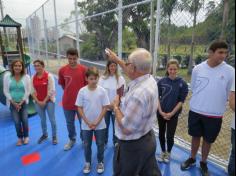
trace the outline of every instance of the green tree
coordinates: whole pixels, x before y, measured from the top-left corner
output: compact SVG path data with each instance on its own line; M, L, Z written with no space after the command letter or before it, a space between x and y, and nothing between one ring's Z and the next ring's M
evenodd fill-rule
M227 37L225 37L227 41L231 46L232 50L235 49L235 0L228 0L229 2L229 13L228 18L225 29L225 36ZM236 51L231 51L234 52Z
M117 39L118 25L116 17L116 13L110 13L90 18L89 18L83 21L83 26L84 24L88 34L90 34L95 35L97 42L97 46L95 47L99 48L97 55L100 59L101 59L105 57L104 49L107 47L111 48L115 48L115 46ZM85 17L100 13L107 9L110 9L111 7L115 7L114 1L112 0L104 0L98 1L88 0L84 0L86 1L78 2L78 5L80 9L80 13Z
M207 4L206 8L207 12L207 15L211 14L215 9L216 7L215 1L209 1Z
M223 10L224 8L223 13L223 17L222 26L220 39L226 39L226 28L228 23L229 15L229 0L223 0L224 7Z
M137 38L133 31L130 28L126 27L125 28L123 31L123 41L122 46L123 44L122 48L123 46L123 52L130 53L131 51L132 50L136 48L137 47L136 40L137 42Z
M188 11L188 12L192 14L194 18L193 21L192 36L191 47L191 51L189 63L188 70L188 74L191 74L192 72L193 60L194 55L195 39L195 31L197 23L197 16L199 11L204 4L204 0L182 0L181 6L182 10Z
M150 25L149 27L150 19L150 5L141 5L130 8L123 9L123 24L124 28L127 27L134 32L137 38L137 46L149 49L150 33ZM85 25L88 32L94 32L99 42L100 48L111 47L113 49L117 40L118 30L117 12L115 12L90 18L84 22L84 26ZM85 17L103 12L107 10L111 10L113 8L117 8L118 4L118 1L110 0L102 0L96 1L90 0L86 0L82 2L78 2L78 4L80 11ZM143 0L124 0L122 4L126 4L137 3Z
M171 19L172 13L177 4L178 1L176 0L164 0L163 2L163 6L164 16L167 16L168 18L168 35L167 33L168 37L167 37L168 39L168 59L172 58L171 57Z
M96 42L98 42L96 38L96 35L91 33L87 33L89 34L85 34L81 35L81 39L84 41L81 43L81 48L80 50L82 58L87 58L85 59L93 60L98 59L97 56L98 58L98 54L100 51L98 47L97 48L98 43Z
M123 25L128 27L131 29L132 29L136 36L137 40L137 46L140 47L144 48L149 49L150 43L150 18L151 12L150 14L151 8L150 10L150 5L141 5L125 9L123 12ZM135 3L143 0L124 0L124 4L128 2L131 4L131 3Z

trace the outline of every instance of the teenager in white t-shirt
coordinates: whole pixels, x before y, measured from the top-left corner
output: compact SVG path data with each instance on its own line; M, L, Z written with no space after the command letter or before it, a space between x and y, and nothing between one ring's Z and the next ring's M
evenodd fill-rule
M108 61L106 67L105 73L100 77L99 81L99 85L106 89L107 93L108 93L109 99L111 103L113 102L117 94L118 94L121 96L123 95L125 84L125 80L123 76L119 75L118 71L118 67L116 63L111 61ZM107 126L106 130L105 145L107 145L109 136L109 128L111 120L112 120L113 132L113 144L115 145L116 141L117 143L117 138L115 135L114 122L115 124L115 118L111 107L110 107L107 112L105 116L106 128Z
M98 160L97 171L100 174L104 172L104 150L105 138L106 126L104 118L107 110L107 106L110 105L109 99L107 93L105 89L97 85L99 77L99 71L94 67L92 67L87 70L86 75L86 80L88 83L88 85L81 89L77 97L76 104L78 108L79 113L82 118L82 135L84 142L84 151L86 163L83 171L85 175L86 174L90 173L91 169L91 162L92 152L91 148L92 144L93 136L94 134L96 138L97 152L98 152L97 157Z
M229 176L235 176L235 78L232 86L230 95L229 99L229 103L231 108L234 112L233 117L231 128L232 128L232 133L231 138L232 148L230 157L229 162L228 170Z
M235 72L234 68L224 62L228 54L228 46L225 42L221 41L216 41L211 44L209 49L209 53L208 60L196 66L193 71L192 76L191 88L192 90L192 97L190 102L189 123L189 133L192 137L192 146L191 155L189 159L184 162L181 166L181 170L186 170L195 165L196 163L196 156L200 145L201 137L203 137L202 152L202 159L200 165L201 172L203 176L208 176L209 174L207 164L207 160L210 150L211 146L215 141L221 129L222 123L223 115L226 109L228 98L233 81Z

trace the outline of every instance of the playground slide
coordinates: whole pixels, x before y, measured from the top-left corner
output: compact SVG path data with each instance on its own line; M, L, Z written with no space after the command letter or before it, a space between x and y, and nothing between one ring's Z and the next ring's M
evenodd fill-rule
M3 103L1 104L6 105L6 99L3 92L3 78L5 73L9 71L7 71L3 68L1 66L0 69L0 103ZM35 111L34 103L31 97L30 100L28 107L28 112L29 116L31 116L35 114L36 114L36 109Z
M3 93L3 78L5 71L5 69L1 67L0 68L0 102L5 105L6 105L6 99Z

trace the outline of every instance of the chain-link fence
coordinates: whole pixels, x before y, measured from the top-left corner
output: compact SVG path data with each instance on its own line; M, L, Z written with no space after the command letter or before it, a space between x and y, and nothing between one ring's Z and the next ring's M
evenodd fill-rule
M235 35L235 26L233 21L234 19L234 13L235 1L229 0L229 4L223 3L225 1L218 1L184 0L180 1L176 0L172 0L168 1L163 1L162 8L162 14L161 21L159 66L165 68L168 58L176 58L181 64L182 70L186 70L184 77L189 80L187 73L191 73L192 66L206 60L207 56L208 46L213 40L221 38L226 39L230 46L230 56L227 61L232 65L235 66L235 39L231 37ZM229 107L225 114L221 132L217 140L214 144L211 150L211 158L216 162L222 165L226 166L231 146L230 140L231 134L231 130L230 126L233 115ZM176 137L181 144L189 147L191 142L191 138L188 134L188 127L187 129L188 120L189 104L190 94L186 102L182 113L180 119L176 134ZM229 11L229 15L227 18L227 23L224 27L222 18L226 7Z
M150 34L150 22L151 18L150 13L152 0L127 0L123 1L119 0L85 1L81 1L69 0L65 2L56 0L49 0L30 16L26 19L29 49L32 58L40 58L45 59L46 62L54 72L58 72L58 66L63 65L67 48L74 47L80 49L80 56L83 60L104 64L105 57L105 53L104 51L106 47L111 48L118 52L120 56L125 57L130 53L130 51L138 45L142 44L143 47L149 48ZM143 30L139 26L142 22ZM140 32L145 34L145 36L140 35ZM85 63L91 64L90 62ZM132 22L137 21L137 23Z
M230 58L226 61L235 67L235 22L233 22L235 14L235 2L231 0L227 1L213 0L215 1L193 0L164 0L162 8L161 27L161 32L160 57L159 59L161 67L165 67L168 58L176 58L181 64L182 68L187 68L190 73L193 65L200 63L207 58L207 53L209 44L214 40L219 38L224 39L229 43L230 47ZM227 19L224 26L223 23L223 17L224 11L227 11L227 8L229 12L228 15L224 15Z
M230 4L224 4L222 0L202 1L204 0L101 0L97 1L93 0L68 0L64 1L60 0L49 0L36 11L26 19L29 53L33 59L40 58L45 60L48 69L56 74L58 69L67 62L65 58L66 50L71 47L79 48L80 52L81 62L88 65L94 64L102 68L105 63L105 54L104 49L107 47L116 51L120 57L127 58L128 54L135 48L142 47L150 50L154 57L153 70L158 66L158 75L164 69L169 58L175 58L179 60L181 64L181 72L186 80L190 79L186 72L191 73L192 65L197 64L206 59L207 55L207 47L212 40L219 38L225 38L230 45L231 57L227 60L234 66L235 40L235 9L235 0L226 1ZM230 146L230 124L232 112L228 109L227 111L221 133L213 147L211 153L211 159L226 167ZM188 105L190 101L187 101L180 119L176 136L178 144L185 145L188 149L191 140L187 132ZM229 15L224 13L228 9ZM222 16L226 17L224 21Z
M210 158L212 161L218 164L223 167L226 167L228 163L229 154L231 149L231 123L233 115L232 109L231 111L229 107L227 107L227 110L225 114L221 131L216 141L213 145L211 149ZM181 114L179 118L178 126L176 132L175 139L176 137L176 143L181 146L185 148L190 149L191 143L191 136L188 135L188 119L189 107L189 103L191 96L192 95L189 95L184 106ZM158 127L156 127L156 130L158 134ZM201 152L200 150L199 153Z

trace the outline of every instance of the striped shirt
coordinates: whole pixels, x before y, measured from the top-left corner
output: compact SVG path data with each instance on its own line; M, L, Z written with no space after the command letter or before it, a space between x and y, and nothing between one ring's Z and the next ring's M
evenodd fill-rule
M116 121L115 135L121 140L136 140L147 134L153 127L156 116L158 100L158 91L157 84L155 80L152 76L148 74L140 77L130 82L128 86L128 91L125 95L121 100L121 110L124 115L120 126ZM128 131L130 133L124 133L124 131Z

